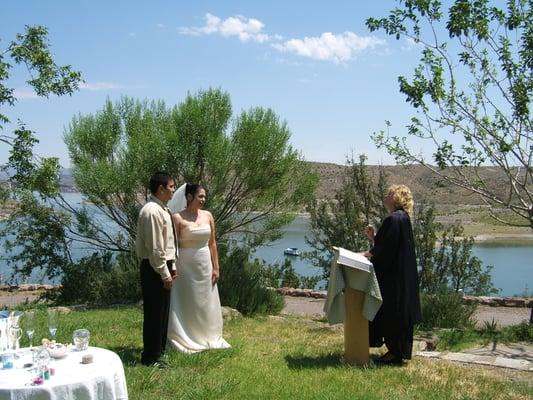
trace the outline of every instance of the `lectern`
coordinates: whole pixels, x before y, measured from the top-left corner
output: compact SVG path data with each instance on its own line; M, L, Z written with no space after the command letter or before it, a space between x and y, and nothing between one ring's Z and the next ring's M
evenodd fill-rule
M350 364L362 366L368 364L369 358L369 340L368 321L373 319L382 303L381 295L372 264L363 255L341 248L334 248L335 256L331 266L330 277L328 288L328 296L325 306L325 312L330 323L344 322L344 329L345 361Z

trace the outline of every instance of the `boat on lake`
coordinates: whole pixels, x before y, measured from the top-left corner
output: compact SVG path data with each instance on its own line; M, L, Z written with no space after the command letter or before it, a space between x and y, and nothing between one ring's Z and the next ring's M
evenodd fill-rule
M289 247L284 250L284 255L289 256L300 256L301 253L300 252L298 249L298 248L293 247Z

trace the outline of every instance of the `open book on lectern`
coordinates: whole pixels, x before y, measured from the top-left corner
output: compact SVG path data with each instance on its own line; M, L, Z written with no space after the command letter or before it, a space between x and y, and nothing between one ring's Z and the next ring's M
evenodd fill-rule
M333 247L337 254L337 258L336 262L342 265L362 270L366 272L370 272L370 267L373 264L364 256L362 254L353 252L340 247Z

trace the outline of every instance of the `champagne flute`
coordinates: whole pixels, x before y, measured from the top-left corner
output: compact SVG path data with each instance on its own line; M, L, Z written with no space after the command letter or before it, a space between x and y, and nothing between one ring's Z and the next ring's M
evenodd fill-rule
M32 343L35 330L34 317L34 312L33 310L29 310L25 312L25 326L26 334L29 340L30 348L31 350L32 346Z
M11 334L12 340L11 349L14 350L18 350L19 348L19 341L22 335L22 329L16 325L11 327Z
M51 337L52 340L55 340L56 333L57 331L58 321L58 317L57 310L55 309L48 309L48 327Z

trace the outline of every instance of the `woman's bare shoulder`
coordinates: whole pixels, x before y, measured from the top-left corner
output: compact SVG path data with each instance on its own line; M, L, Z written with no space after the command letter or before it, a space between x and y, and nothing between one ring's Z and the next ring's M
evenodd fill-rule
M182 217L181 212L176 213L172 214L173 219L178 222L184 221L183 220L183 215Z
M206 216L211 218L213 217L211 212L207 210L200 210L201 213Z

